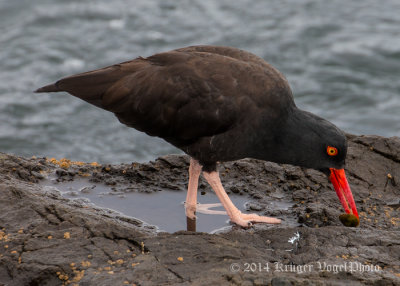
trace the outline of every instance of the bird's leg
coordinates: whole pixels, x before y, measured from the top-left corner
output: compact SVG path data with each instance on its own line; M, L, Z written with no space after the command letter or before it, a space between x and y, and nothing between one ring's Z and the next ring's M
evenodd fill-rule
M188 190L185 205L186 212L186 216L191 219L195 219L196 217L195 215L197 203L197 198L198 182L202 167L197 160L191 158L190 161L189 173L189 177Z
M210 185L215 192L217 196L226 210L226 211L232 222L243 227L249 227L252 222L269 223L276 224L281 222L281 220L275 218L260 216L256 214L242 214L240 210L236 208L226 193L224 189L220 180L219 174L217 171L209 172L204 171L203 174L204 177Z

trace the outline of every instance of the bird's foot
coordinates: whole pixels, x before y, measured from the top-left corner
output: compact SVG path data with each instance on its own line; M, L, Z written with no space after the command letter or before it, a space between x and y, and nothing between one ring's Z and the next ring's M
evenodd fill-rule
M276 218L271 217L261 216L257 214L244 214L237 210L237 211L233 213L230 217L231 222L232 222L236 224L245 228L249 227L254 223L262 223L277 224L281 223L281 220Z

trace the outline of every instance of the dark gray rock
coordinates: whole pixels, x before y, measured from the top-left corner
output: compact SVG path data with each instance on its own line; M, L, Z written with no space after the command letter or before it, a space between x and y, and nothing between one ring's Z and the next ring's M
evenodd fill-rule
M227 190L239 192L257 199L257 210L284 219L282 225L257 225L247 230L236 227L217 234L212 234L183 231L172 234L160 233L136 220L82 202L78 203L64 198L55 190L38 185L39 181L53 174L60 181L88 177L92 182L112 184L119 192L130 191L154 192L169 188L175 191L186 191L188 158L184 156L170 155L145 164L95 165L33 158L28 159L0 153L0 285L233 285L400 285L400 221L398 200L400 193L400 139L396 137L360 136L349 135L349 151L346 171L360 214L361 222L359 228L345 228L337 217L343 211L335 193L324 175L316 171L249 159L226 163L220 166L221 178ZM271 198L278 198L291 206L285 210L272 210L268 204ZM202 179L200 184L205 192L211 191Z

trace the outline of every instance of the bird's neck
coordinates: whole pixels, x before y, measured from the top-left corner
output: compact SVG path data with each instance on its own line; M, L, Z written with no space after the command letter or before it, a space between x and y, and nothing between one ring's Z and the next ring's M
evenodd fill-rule
M263 138L261 145L257 147L258 153L251 156L260 159L280 163L296 165L307 167L313 167L309 165L309 161L310 153L315 152L314 146L319 137L318 132L316 132L319 123L322 119L308 112L301 110L294 106L283 119L273 124L267 121L262 122L259 130L263 133L259 138Z

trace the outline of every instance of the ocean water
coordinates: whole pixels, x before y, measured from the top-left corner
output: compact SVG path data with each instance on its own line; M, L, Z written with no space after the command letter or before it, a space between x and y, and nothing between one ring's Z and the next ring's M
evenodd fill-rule
M264 58L285 74L291 86L298 106L329 119L345 131L358 134L376 134L386 136L400 136L400 0L379 1L365 0L352 1L286 0L263 1L199 0L100 0L96 1L60 0L0 0L0 151L25 156L43 156L104 163L113 163L151 160L161 155L180 152L163 141L122 125L112 114L92 106L67 94L35 94L32 90L65 76L176 48L198 44L226 45L248 50Z

